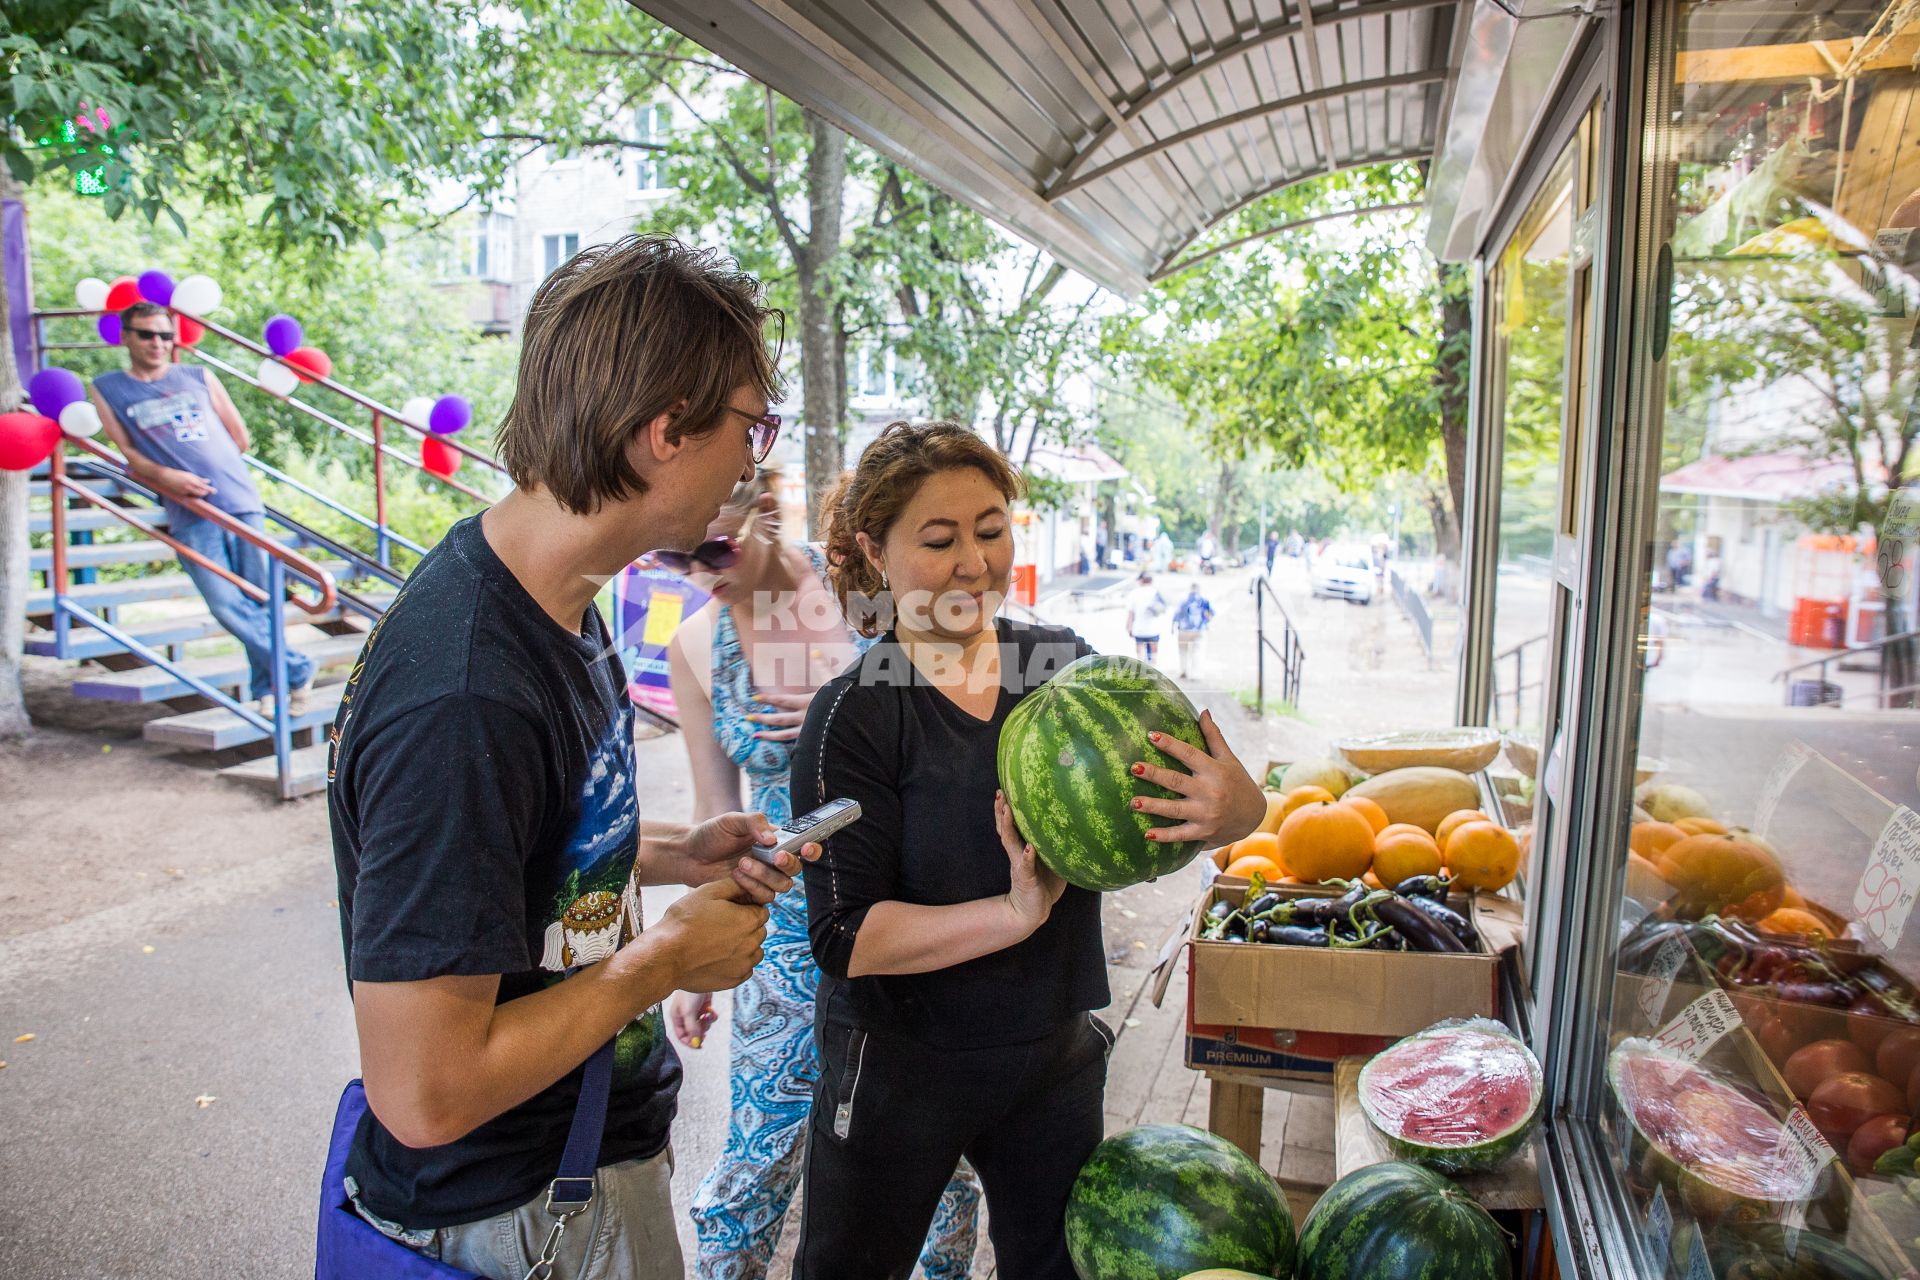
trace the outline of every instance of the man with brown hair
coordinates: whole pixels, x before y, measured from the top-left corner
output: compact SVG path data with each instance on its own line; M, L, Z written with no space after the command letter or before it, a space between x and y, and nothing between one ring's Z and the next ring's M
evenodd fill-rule
M786 854L777 870L742 855L774 834L760 815L731 813L692 827L640 821L625 682L594 596L603 583L649 549L693 547L731 490L767 454L779 424L766 410L778 387L758 282L666 237L633 238L580 253L540 286L527 317L516 393L498 443L517 488L483 515L459 522L417 568L370 640L343 699L331 764L330 802L341 916L368 1105L346 1162L345 1191L363 1218L391 1237L465 1271L517 1280L546 1256L570 1279L681 1277L682 1265L671 1208L669 1131L681 1071L656 1006L673 991L732 988L758 963L769 903L800 865ZM582 1063L613 1039L612 1083L589 1215L569 1229L547 1202L582 1084ZM696 885L643 931L639 885Z

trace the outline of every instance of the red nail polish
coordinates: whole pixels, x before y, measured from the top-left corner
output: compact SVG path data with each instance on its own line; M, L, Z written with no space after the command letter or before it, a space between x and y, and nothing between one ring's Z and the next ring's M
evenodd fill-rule
M1132 806L1136 811L1141 809L1143 806L1143 802L1138 799L1132 800Z
M1143 776L1145 771L1145 767L1143 763L1137 763L1132 766L1131 772L1136 776Z

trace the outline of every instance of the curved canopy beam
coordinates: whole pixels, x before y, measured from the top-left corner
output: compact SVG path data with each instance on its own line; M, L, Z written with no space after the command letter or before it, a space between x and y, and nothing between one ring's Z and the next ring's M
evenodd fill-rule
M1303 227L1322 222L1379 213L1419 210L1425 207L1421 201L1368 206L1330 212L1275 225L1229 241L1156 270L1149 278L1150 283L1157 284L1177 274L1230 250L1255 241L1273 237Z
M1128 123L1137 120L1141 113L1225 63L1278 41L1291 39L1303 31L1302 23L1290 22L1278 27L1250 31L1220 46L1165 81L1133 99L1117 105L1118 112ZM1459 0L1387 0L1383 3L1365 3L1314 18L1316 27L1369 17L1379 17L1431 8L1453 8ZM1055 181L1055 187L1072 181L1120 130L1111 120L1074 154Z
M1150 277L1156 279L1207 230L1260 199L1304 182L1336 173L1374 167L1385 164L1430 159L1430 152L1426 150L1393 152L1358 158L1337 165L1331 170L1315 169L1300 173L1256 189L1210 219L1206 227L1184 237L1165 254Z
M1436 68L1329 87L1262 104L1230 114L1155 141L1072 178L1058 181L1044 194L1047 201L1056 201L1104 177L1202 136L1266 116L1357 94L1444 82L1450 74L1445 68ZM1330 164L1323 172L1331 173L1352 165Z

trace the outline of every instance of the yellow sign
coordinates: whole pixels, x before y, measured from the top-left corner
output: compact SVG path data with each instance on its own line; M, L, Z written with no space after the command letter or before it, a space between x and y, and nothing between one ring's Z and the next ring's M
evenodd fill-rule
M650 597L643 634L642 643L649 646L665 647L671 640L681 621L685 602L679 594L667 592L653 592Z

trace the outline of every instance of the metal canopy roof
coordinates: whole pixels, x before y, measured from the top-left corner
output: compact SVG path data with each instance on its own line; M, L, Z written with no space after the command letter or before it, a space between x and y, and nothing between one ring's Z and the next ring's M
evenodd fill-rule
M1459 0L1085 0L631 0L643 9L1110 288L1135 294L1215 224L1261 197L1322 173L1433 155L1449 92Z

